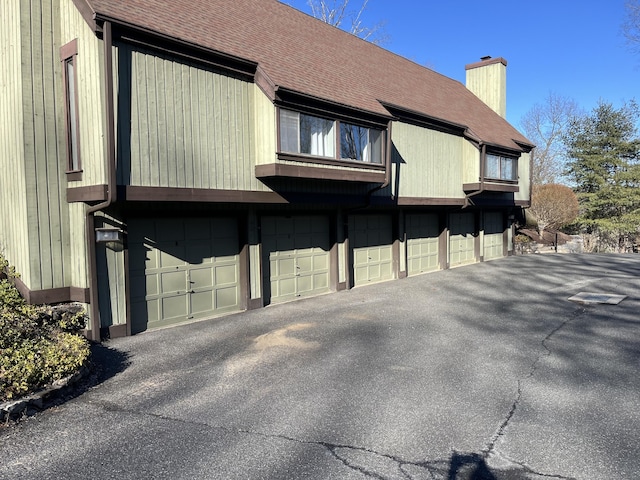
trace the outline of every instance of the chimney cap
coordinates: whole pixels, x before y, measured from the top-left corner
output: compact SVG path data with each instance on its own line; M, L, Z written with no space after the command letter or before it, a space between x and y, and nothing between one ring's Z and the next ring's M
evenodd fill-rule
M506 67L507 66L507 62L503 57L499 57L493 58L490 56L483 56L480 61L471 64L465 65L465 70L470 70L476 68L494 64L500 63Z

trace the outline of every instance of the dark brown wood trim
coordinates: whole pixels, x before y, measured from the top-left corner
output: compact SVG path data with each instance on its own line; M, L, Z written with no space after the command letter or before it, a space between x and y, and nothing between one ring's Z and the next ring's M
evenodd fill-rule
M108 327L108 337L111 339L124 337L130 335L128 332L128 325L124 324L117 325L113 325Z
M347 283L345 282L339 282L337 286L336 292L337 291L343 291L347 290Z
M74 39L60 47L60 59L62 62L72 57L78 53L77 43L77 39Z
M66 174L66 178L68 182L75 181L81 181L83 177L83 171L81 170L79 171L67 171Z
M276 91L276 101L277 105L303 112L322 116L336 120L357 124L362 126L382 129L386 129L389 120L394 120L392 116L348 106L317 97L297 91L281 87L278 87Z
M227 72L249 81L253 81L259 63L189 42L176 37L141 27L122 20L113 18L97 13L96 18L98 22L111 22L114 27L114 35L117 39L128 43L204 65Z
M49 289L35 290L29 289L20 278L13 278L12 280L15 286L27 303L36 305L45 304L52 304L73 302L86 303L90 303L89 289L77 287L62 287Z
M70 181L76 181L81 179L82 165L82 161L80 143L80 126L79 110L77 62L78 45L77 38L60 47L60 60L62 63L65 126L66 156L65 154L66 170L71 175L66 178ZM73 98L70 98L70 80L68 74L67 63L73 67ZM74 151L77 158L77 164L74 166L73 155ZM77 142L73 142L74 135ZM71 122L74 117L76 122ZM72 110L74 114L72 118ZM75 131L75 136L72 132Z
M432 117L416 111L395 105L385 102L380 102L389 112L400 120L409 124L458 136L463 136L469 127L455 123L442 119L436 117Z
M271 80L261 66L259 65L256 70L255 77L255 83L266 96L272 101L274 101L276 97L275 92L276 88L275 84Z
M262 297L258 298L252 299L249 300L247 309L249 310L253 310L261 308L264 306Z
M509 249L508 238L509 237L508 232L510 227L505 227L504 224L504 219L503 222L503 229L504 227L503 236L503 255L504 257L508 256Z
M126 330L126 336L131 336L132 324L131 299L131 290L130 269L130 265L129 250L127 246L124 251L124 266L125 300Z
M484 184L478 183L471 183L463 184L463 190L466 192L477 191L483 189L484 191L499 192L512 192L514 193L519 192L519 186L510 184L497 184L484 182Z
M443 198L421 197L398 197L397 204L400 206L464 206L465 202L464 198Z
M302 178L322 180L351 181L355 182L376 183L383 183L385 180L384 166L382 172L369 172L347 171L335 169L327 169L319 167L312 167L283 164L269 164L265 165L257 165L254 170L257 178L285 177L292 178Z
M398 279L403 279L408 277L407 271L400 271L398 275Z
M66 191L67 199L67 203L84 202L88 202L105 201L108 196L107 189L108 191L108 186L104 184L97 185L78 187L68 187Z
M527 208L530 207L531 202L529 201L531 200L516 200L515 203L516 206L519 206Z
M439 217L439 228L440 232L438 240L438 252L439 266L441 270L449 269L449 255L448 232L449 232L448 225L448 216L445 212L440 212Z
M274 192L265 192L234 190L202 189L170 187L153 187L127 186L119 197L123 200L132 201L156 201L179 202L204 202L227 203L256 203L285 204L289 202L286 199Z
M339 160L328 157L321 157L310 155L296 154L283 152L279 152L277 156L279 160L299 162L304 162L325 165L337 166L373 170L385 170L385 164L383 163L378 164L374 163L343 160Z

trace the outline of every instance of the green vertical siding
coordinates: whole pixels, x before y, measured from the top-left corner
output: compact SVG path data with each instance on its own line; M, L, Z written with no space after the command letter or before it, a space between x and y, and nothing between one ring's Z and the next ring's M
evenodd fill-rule
M0 254L6 256L22 275L22 279L26 284L31 284L31 273L28 262L29 249L24 246L28 234L27 213L27 196L24 157L24 132L22 127L24 120L24 111L22 101L22 61L21 14L22 6L20 0L3 0L0 4L0 16L2 23L0 30L0 56L3 60L3 65L0 69L0 168L2 173L0 179Z
M103 88L104 80L104 62L103 43L95 35L80 14L71 0L55 0L60 2L60 39L57 48L77 38L78 52L75 65L77 78L78 112L78 118L80 130L79 145L83 172L81 181L75 181L69 184L74 187L103 184L107 184L107 174L105 166L105 121ZM58 51L56 49L56 61L60 64Z
M530 201L530 194L531 184L530 177L531 173L530 169L531 153L523 153L518 160L519 191L515 195L515 201Z
M116 325L126 324L126 292L124 251L111 248L99 243L96 247L96 270L98 281L100 323L101 327L108 327ZM96 226L117 226L122 228L122 224L117 220L106 215L97 215L96 220Z
M201 66L185 63L169 57L135 48L123 43L117 45L117 90L118 182L128 185L239 190L267 190L256 180L254 172L256 151L265 152L269 141L262 134L258 140L255 133L257 126L275 141L273 107L269 110L262 98L259 110L254 107L258 93L254 84L209 70ZM256 120L256 114L265 120Z
M393 138L393 166L392 185L396 184L396 180L399 175L399 190L393 194L403 197L426 197L459 198L464 196L462 188L463 146L465 142L464 138L400 122L393 124L392 134Z
M65 203L64 152L64 123L61 86L61 68L58 51L60 42L59 12L60 6L59 0L44 2L37 0L12 1L4 4L11 26L3 35L8 35L11 67L4 74L12 85L20 84L9 89L12 97L2 109L4 115L7 111L14 125L10 126L12 138L7 147L13 165L9 179L14 185L3 191L3 203L9 212L8 217L15 231L7 241L7 255L21 273L24 283L32 290L55 288L65 286L69 277L65 262L68 257L68 216ZM14 29L19 25L19 33Z
M469 141L465 140L462 147L463 153L463 172L462 183L477 183L480 179L480 150Z

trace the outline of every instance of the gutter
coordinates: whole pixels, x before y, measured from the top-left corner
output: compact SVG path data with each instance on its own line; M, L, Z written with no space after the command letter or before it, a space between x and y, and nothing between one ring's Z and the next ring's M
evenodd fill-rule
M95 231L95 220L94 213L106 209L116 201L116 172L114 99L113 94L113 48L112 25L110 21L105 21L103 27L104 67L105 110L106 116L106 153L105 158L107 170L107 197L105 201L86 208L85 215L85 233L88 258L90 313L91 330L89 332L89 339L97 342L101 340L99 307Z
M466 195L464 200L464 204L462 210L474 204L470 197L478 195L484 192L485 188L485 175L486 153L486 149L487 145L481 141L479 145L481 149L480 168L480 189Z

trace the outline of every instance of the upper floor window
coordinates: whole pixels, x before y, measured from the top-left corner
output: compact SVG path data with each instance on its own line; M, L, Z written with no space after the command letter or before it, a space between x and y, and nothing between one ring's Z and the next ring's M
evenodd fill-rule
M485 167L485 178L498 180L513 181L517 181L517 159L494 154L486 154Z
M287 153L310 155L341 160L376 163L382 164L383 138L382 130L346 123L284 109L280 109L279 123L280 141L280 152Z
M76 173L81 171L79 136L78 105L77 78L76 68L77 50L77 40L73 41L61 47L60 52L63 69L63 85L64 91L67 146L67 163L66 167L67 173Z

